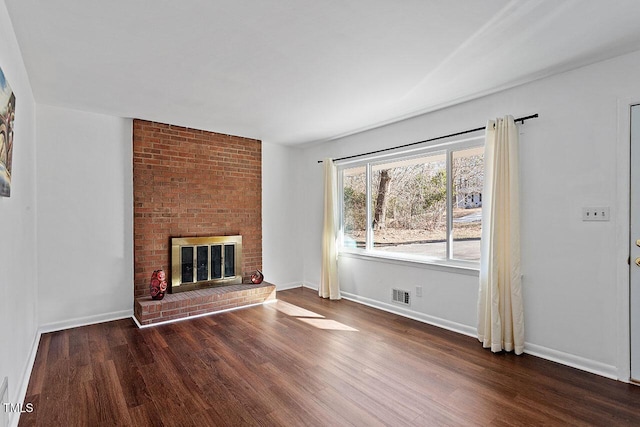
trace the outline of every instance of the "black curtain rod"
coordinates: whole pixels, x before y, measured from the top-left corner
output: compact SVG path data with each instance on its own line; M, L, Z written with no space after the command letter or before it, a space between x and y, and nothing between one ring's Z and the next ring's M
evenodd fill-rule
M333 161L337 161L370 155L379 153L389 151L395 150L412 146L425 143L448 138L458 136L483 130L487 127L485 126L481 127L468 130L458 132L442 136L432 138L416 142L406 144L394 147L377 150L369 152L333 159ZM539 115L537 113L532 115L522 117L514 119L514 122L521 122L522 124L527 120L531 119L538 118ZM323 163L323 160L319 160L318 163Z

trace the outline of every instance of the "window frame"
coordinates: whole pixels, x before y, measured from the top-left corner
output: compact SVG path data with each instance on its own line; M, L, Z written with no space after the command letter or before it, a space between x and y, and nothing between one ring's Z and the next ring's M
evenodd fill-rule
M480 267L480 261L472 261L453 258L453 203L452 199L453 187L452 177L453 153L459 151L471 148L484 147L484 130L482 133L464 138L449 139L437 144L415 148L388 152L335 162L337 170L338 200L339 217L338 248L339 255L345 254L351 257L376 259L403 264L422 264L428 266L442 267L446 270L462 272L467 271L478 271ZM406 160L444 152L446 167L446 180L447 202L446 258L442 258L398 252L391 252L375 249L373 245L372 208L372 170L374 166L401 160ZM356 167L365 167L366 193L366 236L365 248L344 247L344 191L343 170Z

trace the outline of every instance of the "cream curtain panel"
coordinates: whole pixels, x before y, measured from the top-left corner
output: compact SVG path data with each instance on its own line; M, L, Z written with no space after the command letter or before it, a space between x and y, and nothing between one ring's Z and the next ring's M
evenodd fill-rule
M480 278L478 300L478 338L485 348L491 348L492 352L511 351L520 354L524 352L524 321L521 285L520 235L519 226L519 191L518 130L511 115L503 118L489 121L486 128L484 188L483 192Z
M337 230L338 226L337 189L337 171L332 159L324 159L323 163L324 167L324 221L322 239L322 252L321 275L319 290L319 296L336 300L341 298L340 293L337 268Z

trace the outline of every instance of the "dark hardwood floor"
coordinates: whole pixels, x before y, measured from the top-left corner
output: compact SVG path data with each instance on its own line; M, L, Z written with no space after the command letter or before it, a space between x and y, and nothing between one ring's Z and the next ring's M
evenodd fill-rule
M332 301L320 299L314 291L302 288L280 292L276 303L140 330L128 319L42 335L25 403L32 402L35 412L21 414L20 426L92 426L115 425L138 426L226 426L249 425L324 426L557 425L640 426L640 387L610 380L527 355L495 354L482 348L477 340L344 300Z

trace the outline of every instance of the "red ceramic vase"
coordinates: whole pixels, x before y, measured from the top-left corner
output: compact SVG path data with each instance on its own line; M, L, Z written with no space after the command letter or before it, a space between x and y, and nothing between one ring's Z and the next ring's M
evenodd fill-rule
M156 300L160 300L164 298L166 292L167 286L166 278L165 274L163 270L157 270L153 272L150 283L150 291L152 299Z
M257 270L252 274L251 278L251 282L255 284L259 284L263 282L264 277L263 273L259 270Z

